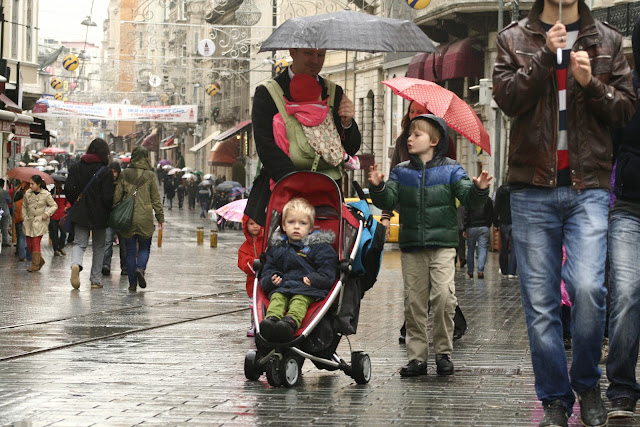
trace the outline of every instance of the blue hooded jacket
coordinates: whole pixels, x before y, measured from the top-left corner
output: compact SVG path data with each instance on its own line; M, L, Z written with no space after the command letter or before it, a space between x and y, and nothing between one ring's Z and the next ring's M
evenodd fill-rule
M289 242L286 236L274 235L271 240L272 247L266 252L266 261L262 270L260 283L266 294L270 297L275 292L281 293L288 296L299 295L305 295L320 300L324 299L335 282L338 271L338 257L332 245L336 235L330 231L315 231L307 236L300 242L295 243ZM279 286L274 285L272 281L273 274L277 274L284 279ZM303 277L308 277L311 282L311 286L304 285Z

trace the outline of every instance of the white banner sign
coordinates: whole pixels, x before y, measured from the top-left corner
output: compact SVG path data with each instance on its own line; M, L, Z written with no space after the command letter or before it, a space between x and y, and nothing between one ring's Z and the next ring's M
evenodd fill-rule
M45 101L48 105L46 112L33 114L44 119L51 117L67 117L122 121L147 121L170 122L193 123L197 122L197 105L171 105L167 106L157 105L140 105L106 104L80 103L51 100L49 99Z

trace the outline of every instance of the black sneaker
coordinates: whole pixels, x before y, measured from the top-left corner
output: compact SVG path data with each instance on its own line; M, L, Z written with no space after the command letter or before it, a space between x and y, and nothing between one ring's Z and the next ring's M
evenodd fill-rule
M442 376L451 375L454 373L454 366L450 359L450 356L447 354L436 354L436 370L438 375L444 375Z
M141 269L136 269L135 271L135 275L137 279L138 283L138 286L141 288L146 288L145 271Z
M599 382L595 387L578 394L578 398L580 405L580 415L582 424L586 426L605 426L607 423L607 412L601 396L600 385Z
M608 418L633 418L636 404L636 402L634 399L627 397L622 397L611 400L610 404L610 408L608 412Z
M539 422L539 427L568 427L568 415L567 410L562 400L558 400L551 401L551 403L544 405L544 415L543 419Z
M259 327L260 325L260 334L268 341L273 341L276 334L276 325L279 320L276 316L268 316L260 322Z
M285 316L279 321L275 324L276 330L276 339L280 342L288 342L292 339L295 332L298 328L297 322L290 315Z
M415 359L409 361L407 365L406 365L400 369L400 375L403 377L413 377L421 375L427 375L427 362L419 361Z

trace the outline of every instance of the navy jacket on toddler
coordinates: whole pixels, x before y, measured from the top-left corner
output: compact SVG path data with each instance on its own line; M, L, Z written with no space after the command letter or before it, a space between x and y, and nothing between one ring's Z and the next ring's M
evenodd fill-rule
M300 242L289 242L286 235L280 236L274 235L271 240L271 247L266 253L266 261L262 271L261 285L266 294L270 297L275 291L289 296L298 295L305 295L320 300L325 298L335 282L338 271L338 257L332 245L336 235L330 231L315 231L307 236ZM279 286L275 286L272 281L273 274L277 274L284 279ZM303 277L308 277L311 282L311 286L304 285Z

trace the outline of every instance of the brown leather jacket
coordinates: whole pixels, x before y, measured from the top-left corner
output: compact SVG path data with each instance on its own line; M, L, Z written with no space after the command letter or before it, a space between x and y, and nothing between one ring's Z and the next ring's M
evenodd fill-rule
M519 183L545 187L556 187L557 162L558 104L557 86L554 69L556 54L546 47L546 35L539 18L543 2L537 0L528 17L505 28L497 37L497 55L493 76L493 95L497 104L506 115L513 117L508 158L509 167L508 182L512 184ZM622 36L608 25L594 19L584 1L579 1L580 31L572 50L586 50L590 56L593 79L585 89L576 82L569 66L567 80L567 123L569 156L572 185L574 189L609 188L612 165L612 146L609 128L622 127L630 120L635 110L635 97L630 68L622 52Z

